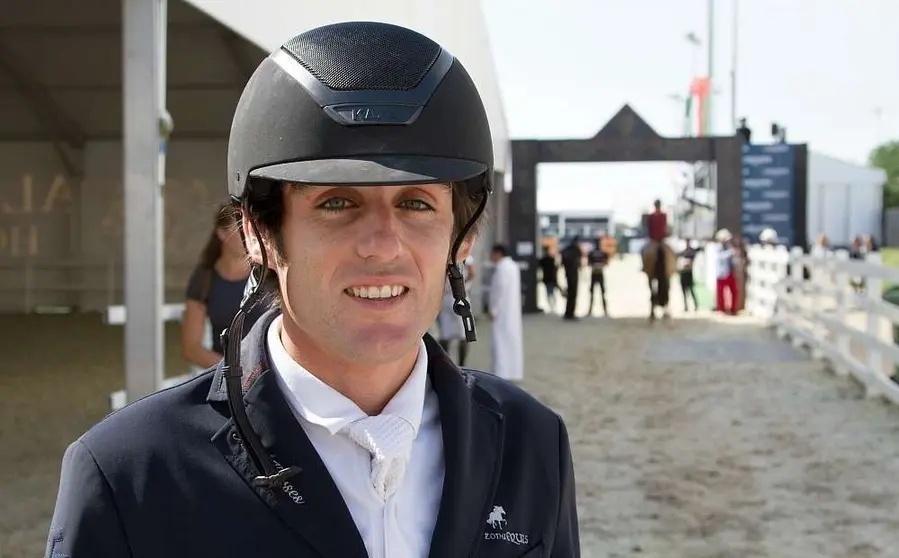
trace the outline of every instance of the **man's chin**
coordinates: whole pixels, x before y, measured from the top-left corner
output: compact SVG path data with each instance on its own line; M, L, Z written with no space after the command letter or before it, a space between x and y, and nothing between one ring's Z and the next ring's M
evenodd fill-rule
M422 330L415 325L406 323L402 324L394 323L380 323L374 324L348 326L345 331L345 337L346 341L356 347L362 358L373 363L384 362L401 358L410 351L416 349L426 330Z

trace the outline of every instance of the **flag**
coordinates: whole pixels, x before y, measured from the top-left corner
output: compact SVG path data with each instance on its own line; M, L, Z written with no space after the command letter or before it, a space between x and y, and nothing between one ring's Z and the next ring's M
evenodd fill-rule
M710 79L707 77L699 77L694 79L691 85L690 93L698 98L699 105L698 109L699 115L699 136L703 136L708 135L709 125L707 117L707 100L710 90Z

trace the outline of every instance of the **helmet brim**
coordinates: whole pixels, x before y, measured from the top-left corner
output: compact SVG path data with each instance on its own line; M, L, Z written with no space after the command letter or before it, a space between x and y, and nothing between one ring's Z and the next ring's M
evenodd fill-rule
M487 172L488 166L476 161L438 157L415 156L376 155L361 157L324 159L286 162L256 168L250 172L250 178L260 178L276 181L312 185L343 185L362 186L449 183L465 181Z

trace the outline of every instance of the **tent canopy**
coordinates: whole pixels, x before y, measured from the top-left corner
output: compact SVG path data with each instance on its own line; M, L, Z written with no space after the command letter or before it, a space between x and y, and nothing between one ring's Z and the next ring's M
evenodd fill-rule
M377 19L414 27L447 45L468 66L486 101L495 140L498 170L505 169L507 134L485 27L478 0L444 4L411 0L377 2L304 2L301 7L294 0L170 0L168 5L167 104L175 123L173 139L227 139L233 110L245 82L261 59L285 40L309 28L341 20ZM0 3L0 115L0 142L53 142L63 159L68 148L80 149L87 140L119 140L122 134L122 0L79 0L73 3L50 0Z
M6 2L0 10L0 81L0 142L53 142L80 149L87 140L121 139L122 134L122 5L120 0L80 0L76 2L61 2L54 0L30 0L26 2ZM234 107L248 75L265 55L264 51L190 5L178 0L169 3L167 90L168 105L175 122L175 139L219 139L227 136Z

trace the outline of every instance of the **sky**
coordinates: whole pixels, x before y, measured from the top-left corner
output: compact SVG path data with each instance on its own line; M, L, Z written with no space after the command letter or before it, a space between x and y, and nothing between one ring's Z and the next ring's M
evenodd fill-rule
M683 131L683 104L669 96L686 94L694 71L704 74L707 68L708 21L707 0L483 0L510 138L590 138L627 102L662 136L680 136ZM737 0L736 115L747 118L755 142L769 142L772 121L785 126L790 143L808 143L811 150L863 164L870 150L880 142L899 137L899 34L895 30L899 15L897 0ZM540 164L538 203L540 210L613 209L621 220L632 221L657 197L673 202L675 166L671 163L589 164ZM713 40L713 133L732 134L731 120L734 0L715 0ZM684 38L693 31L703 43L698 49Z

